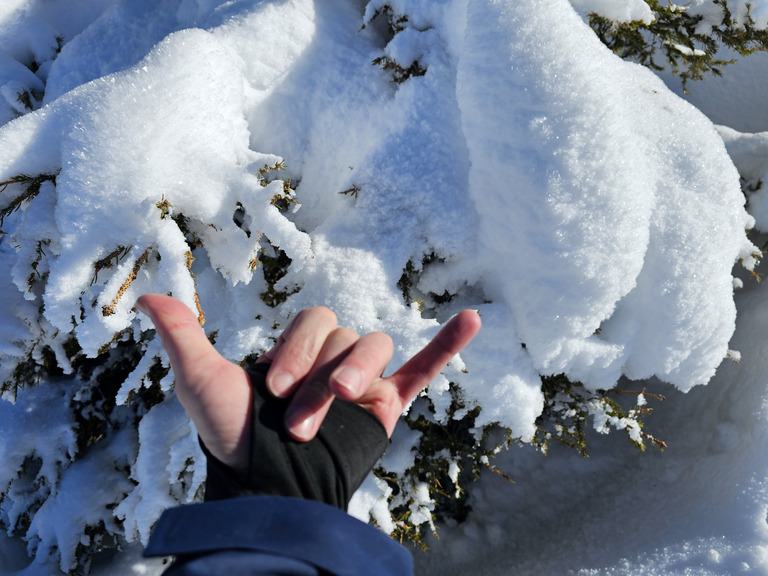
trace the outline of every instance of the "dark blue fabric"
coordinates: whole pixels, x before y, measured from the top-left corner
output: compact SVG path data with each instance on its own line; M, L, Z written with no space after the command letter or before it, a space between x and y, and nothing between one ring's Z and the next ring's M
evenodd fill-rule
M232 576L243 574L286 574L309 575L329 573L340 576L400 576L413 574L412 558L409 552L378 530L329 505L314 501L274 496L256 495L183 506L165 511L156 525L145 552L147 556L177 556L182 564L172 568L169 574L183 576L202 574L225 574ZM278 563L266 572L255 571L265 559ZM296 560L306 566L320 568L318 572L296 571ZM212 573L210 565L216 566L217 555L223 564ZM288 571L277 570L282 559L285 566Z
M226 551L210 553L204 556L177 563L163 573L163 576L209 576L223 574L234 576L323 576L329 574L320 569L304 562L270 554L250 551Z

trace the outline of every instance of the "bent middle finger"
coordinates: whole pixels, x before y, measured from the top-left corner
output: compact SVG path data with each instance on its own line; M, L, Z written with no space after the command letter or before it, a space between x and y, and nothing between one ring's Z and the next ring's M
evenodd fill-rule
M329 385L330 375L348 353L359 337L353 330L346 328L337 328L330 333L318 355L314 366L297 388L291 400L285 419L286 427L290 435L298 440L305 441L312 439L315 435L329 409L334 397Z
M393 343L390 336L381 332L372 332L360 337L339 365L330 375L330 386L333 393L344 400L357 401L360 396L364 394L370 385L380 377L393 355Z

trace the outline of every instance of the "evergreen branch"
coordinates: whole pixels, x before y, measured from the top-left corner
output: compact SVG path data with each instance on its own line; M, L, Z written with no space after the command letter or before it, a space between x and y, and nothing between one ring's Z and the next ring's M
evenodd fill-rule
M163 194L160 201L158 201L155 205L161 212L161 219L164 219L171 214L171 210L173 206L169 201Z
M45 251L43 250L43 246L50 245L51 241L50 237L37 241L36 254L35 259L31 262L30 266L32 270L27 279L27 283L28 291L31 292L34 286L42 276L38 270L39 265L45 255Z
M610 389L605 392L611 393L627 395L639 396L641 395L653 398L661 401L666 400L666 396L661 394L651 393L647 393L645 388L641 391L636 391L617 389Z
M200 326L203 326L205 322L205 313L202 308L200 303L199 296L195 283L194 288L194 299L196 307L198 314L198 319ZM190 250L185 253L186 262L186 266L192 277L196 279L195 275L191 269L192 263L195 259Z
M361 191L361 187L360 186L355 184L345 190L339 192L339 194L350 196L351 196L356 199L357 199L360 191Z
M136 277L141 266L147 261L151 246L143 252L134 265L131 272L121 286L110 304L102 306L102 314L106 317L114 314L117 305L124 294Z
M734 62L734 59L716 59L717 51L723 46L734 50L744 57L756 51L768 51L768 30L756 28L750 13L751 7L748 3L744 23L737 23L727 5L726 0L712 0L722 11L722 17L719 23L711 26L706 32L701 29L702 15L689 13L685 7L672 4L662 6L660 0L645 0L654 15L652 21L615 22L596 13L589 13L588 18L589 24L603 43L622 58L631 60L657 71L663 70L666 66L658 63L655 58L658 51L662 53L673 74L680 76L685 93L688 80L700 80L707 72L721 77L723 67Z
M57 174L41 174L33 177L27 175L21 174L0 183L0 193L3 193L11 184L20 184L25 186L24 191L7 205L0 210L0 227L4 222L4 218L19 209L23 203L31 200L39 194L42 184L48 181L55 183Z
M406 68L388 56L381 56L374 59L371 64L379 66L384 70L391 73L393 83L400 84L412 77L424 76L427 70L421 66L421 65L416 59Z
M263 167L258 170L259 177L264 177L267 173L275 171L285 170L286 169L284 160L281 160L270 166L270 165L265 163Z
M114 265L118 264L121 258L128 254L132 247L132 244L127 247L120 245L105 257L94 262L94 275L90 285L93 285L98 279L98 273L104 269L109 269L113 267L112 261L114 258Z

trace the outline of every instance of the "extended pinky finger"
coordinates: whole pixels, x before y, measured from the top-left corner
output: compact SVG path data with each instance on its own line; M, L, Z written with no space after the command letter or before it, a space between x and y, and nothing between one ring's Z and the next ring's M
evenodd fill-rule
M387 379L393 384L399 395L404 407L439 374L455 355L459 353L472 339L477 333L481 326L480 315L474 310L464 310L452 318L425 347L401 367L397 372Z

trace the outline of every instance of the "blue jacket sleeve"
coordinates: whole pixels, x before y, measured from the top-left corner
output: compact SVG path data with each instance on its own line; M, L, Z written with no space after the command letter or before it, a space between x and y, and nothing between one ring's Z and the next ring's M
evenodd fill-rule
M311 576L326 574L342 576L405 576L413 574L412 558L409 552L380 531L331 506L315 501L273 496L255 495L183 506L165 511L155 527L145 552L147 556L177 556L176 563L166 572L170 576L188 576L225 574L229 576L272 574Z

